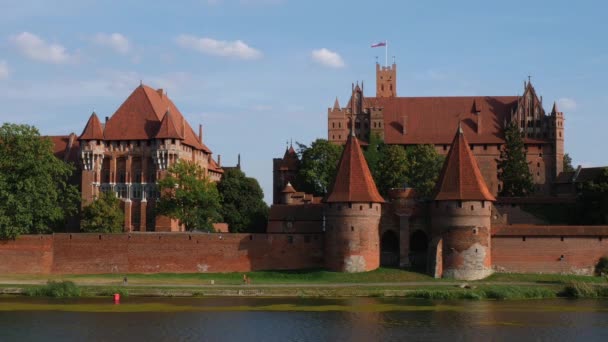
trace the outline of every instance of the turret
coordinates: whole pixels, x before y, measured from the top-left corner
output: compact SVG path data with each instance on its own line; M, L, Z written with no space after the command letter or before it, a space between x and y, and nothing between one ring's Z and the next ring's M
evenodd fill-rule
M555 163L554 168L553 177L557 178L557 177L563 170L564 146L564 117L563 112L559 111L556 103L554 102L550 117L551 123L551 136L554 147L555 157Z
M395 97L397 93L396 80L396 64L393 62L392 66L380 66L380 64L376 63L376 97Z
M475 159L471 153L468 143L459 125L441 173L437 186L437 191L431 211L433 240L431 248L435 250L435 265L431 273L436 277L452 278L466 280L471 280L484 278L492 273L491 260L491 240L490 231L491 207L495 199L488 189L482 176Z
M331 191L326 200L325 264L328 270L346 272L361 272L373 270L379 267L380 256L379 243L379 227L381 211L381 205L384 201L377 189L370 172L357 139L352 133L348 138L338 166L338 171Z

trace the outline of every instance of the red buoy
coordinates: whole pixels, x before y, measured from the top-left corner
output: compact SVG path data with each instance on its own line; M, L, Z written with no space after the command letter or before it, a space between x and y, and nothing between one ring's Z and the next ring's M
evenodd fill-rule
M115 293L114 296L114 304L120 304L120 295L119 293Z

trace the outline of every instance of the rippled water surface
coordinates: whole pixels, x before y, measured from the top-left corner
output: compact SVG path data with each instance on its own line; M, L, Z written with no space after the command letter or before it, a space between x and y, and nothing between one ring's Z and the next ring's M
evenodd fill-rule
M441 341L449 339L453 341L484 341L497 340L520 341L608 341L608 300L477 301L432 301L405 299L359 298L347 299L240 298L127 298L119 305L113 305L110 299L100 298L94 299L58 300L0 297L0 341L203 341Z

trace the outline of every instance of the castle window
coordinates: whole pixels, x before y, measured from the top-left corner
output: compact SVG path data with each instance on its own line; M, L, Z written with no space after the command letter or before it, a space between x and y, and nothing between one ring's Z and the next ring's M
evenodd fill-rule
M462 201L459 201L458 204L458 208L462 208L463 206L463 205Z
M352 209L352 203L350 203L348 205L350 210L351 207Z
M118 173L118 183L125 183L126 181L126 174L125 170L119 170Z
M524 235L522 238L522 241L526 242L524 241L526 241L526 237Z
M447 149L447 145L443 145L443 150L446 151Z
M341 127L341 123L339 121L338 126L340 129Z
M537 162L537 167L540 167L540 162Z
M351 226L351 231L354 231L354 226Z
M472 206L470 207L472 212L474 209L474 205L470 205Z
M335 140L335 135L332 135L332 140Z
M373 205L374 204L370 202L369 205L369 209L372 209Z
M384 91L384 84L381 85L381 90Z
M474 149L474 144L470 144L470 150L473 151Z
M559 133L559 137L561 138L562 137L562 133L560 131Z
M341 140L341 135L339 135L339 140Z
M485 208L485 201L481 201L481 207L484 208Z
M360 209L361 210L363 210L363 206L361 204Z
M332 128L335 128L335 122L332 122Z
M171 139L171 144L175 144L176 140L175 139Z
M560 241L564 241L564 237L562 235L560 238Z
M127 186L123 184L120 184L116 186L117 197L120 198L127 198L128 194L127 193Z
M487 150L487 144L484 144L483 147L484 150Z
M142 195L142 189L141 185L137 184L136 184L132 186L133 195L133 199L141 199Z

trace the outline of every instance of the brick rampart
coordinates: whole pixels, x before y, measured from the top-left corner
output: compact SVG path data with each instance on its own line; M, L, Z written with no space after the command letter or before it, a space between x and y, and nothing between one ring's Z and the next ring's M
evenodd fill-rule
M495 271L500 272L527 273L555 273L591 275L600 257L608 255L608 226L503 226L493 227L492 238L492 260Z
M24 273L59 274L132 273L153 273L157 272L180 273L213 272L239 272L257 270L301 269L323 267L323 236L319 234L229 234L181 233L131 233L129 234L58 234L42 236L23 236L13 240L0 242L0 273L11 274Z

